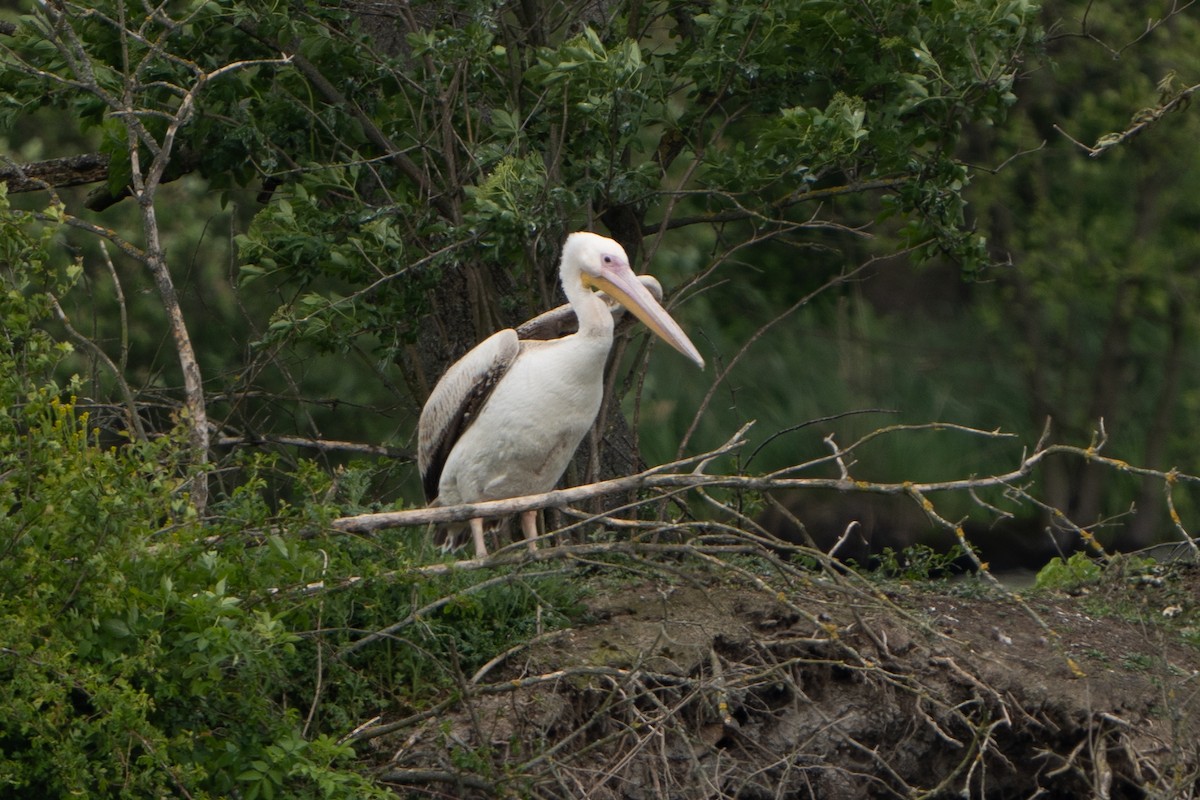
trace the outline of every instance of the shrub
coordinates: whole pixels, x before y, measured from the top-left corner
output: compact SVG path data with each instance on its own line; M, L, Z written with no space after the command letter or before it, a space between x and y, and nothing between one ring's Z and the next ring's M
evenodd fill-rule
M187 477L177 456L186 449L178 436L105 447L75 398L84 386L78 377L57 385L53 368L70 350L39 326L52 311L55 295L68 291L75 269L53 270L46 253L54 231L54 209L36 215L10 211L0 192L0 540L0 790L32 796L154 797L171 795L265 797L362 797L376 791L368 780L341 765L352 752L326 735L305 736L298 710L285 700L297 638L283 611L270 604L271 588L302 580L315 558L277 536L262 547L247 547L244 538L222 547L222 536L253 527L285 526L304 516L291 508L273 510L255 499L255 464L248 465L245 489L226 500L227 515L208 525L194 518L186 497Z

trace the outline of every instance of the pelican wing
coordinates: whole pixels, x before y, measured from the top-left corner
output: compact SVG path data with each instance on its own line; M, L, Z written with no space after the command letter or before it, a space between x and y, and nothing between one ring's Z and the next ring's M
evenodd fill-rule
M568 304L564 304L558 307L543 313L521 324L515 330L520 340L553 340L572 334L578 330L578 321L572 307Z
M418 432L418 461L425 497L430 503L437 497L442 470L453 447L473 421L485 402L518 355L520 348L517 332L506 328L496 333L476 346L450 367L435 386L420 415Z
M578 332L578 320L570 304L563 304L523 323L515 329L520 340L553 340ZM657 279L649 275L639 275L638 279L660 303L663 296L662 286ZM626 312L625 308L602 292L600 292L617 320Z

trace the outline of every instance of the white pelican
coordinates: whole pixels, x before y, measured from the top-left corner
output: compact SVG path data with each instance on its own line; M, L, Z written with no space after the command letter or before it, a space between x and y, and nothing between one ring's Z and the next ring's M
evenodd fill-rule
M633 313L654 332L702 368L705 361L683 331L655 299L647 285L658 288L653 279L642 281L633 273L624 250L619 243L588 231L570 234L561 253L560 280L578 323L578 332L551 340L522 340L515 329L500 330L479 344L448 369L435 387L419 416L418 461L427 501L442 506L501 499L545 492L557 484L581 441L596 419L602 400L604 367L612 344L614 323L608 303L593 290L600 290ZM536 551L537 526L535 510L521 513L521 525L530 550ZM472 519L470 525L477 558L487 556L482 519Z

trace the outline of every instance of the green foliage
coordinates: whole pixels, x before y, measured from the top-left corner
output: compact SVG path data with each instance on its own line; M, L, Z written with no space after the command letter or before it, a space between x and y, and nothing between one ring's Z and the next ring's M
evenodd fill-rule
M550 12L528 27L512 25L508 10L481 1L433 8L382 31L347 10L312 1L285 4L183 3L154 18L124 0L65 6L57 28L40 12L25 17L4 51L0 81L12 98L0 123L19 127L32 109L63 108L65 123L91 131L114 160L109 183L118 189L130 176L129 136L112 103L125 92L146 123L138 153L163 144L164 122L187 94L196 110L174 134L176 156L168 171L192 171L213 191L236 201L241 186L264 187L267 204L232 238L237 254L202 254L196 261L212 265L227 259L240 279L236 294L247 314L230 337L191 326L227 384L242 427L312 421L312 428L347 423L295 396L281 413L277 399L285 392L319 393L330 384L377 407L390 401L404 413L444 363L443 344L431 342L429 310L478 324L478 335L542 309L557 298L551 273L564 231L605 221L631 244L653 229L685 221L677 242L702 249L808 224L837 202L829 229L900 225L906 245L976 263L987 254L963 214L962 196L973 175L953 154L965 123L998 123L1006 115L1021 54L1036 39L1034 6L1017 0L958 3L899 2L681 5L649 18L633 7L610 19L587 18L581 26ZM835 251L795 267L760 249L755 259L791 286L814 283L863 254L858 242L820 242ZM138 335L152 315L132 314L136 361L157 356L160 339ZM436 302L444 276L468 274L469 297ZM352 374L345 358L317 371L312 355L355 356L366 369ZM202 295L226 277L209 265L201 276ZM407 423L382 419L373 433L403 434ZM736 293L757 291L750 271L738 271ZM79 54L54 45L54 29L74 38ZM250 352L229 347L230 338L257 342ZM126 48L121 21L141 37ZM112 313L95 322L110 337ZM388 50L382 43L403 35L403 45Z
M1200 20L1188 13L1170 17L1144 42L1145 20L1121 3L1099 3L1088 6L1088 37L1081 41L1065 35L1048 46L1053 62L1023 92L1009 125L988 132L976 147L1024 154L994 177L968 191L978 219L991 230L990 251L1011 260L1013 267L989 272L995 282L980 294L972 314L986 333L981 358L1003 365L1027 387L1027 431L1038 431L1050 418L1056 438L1089 441L1102 418L1110 437L1107 450L1135 464L1193 472L1200 464L1186 438L1171 434L1186 427L1196 408L1197 390L1185 365L1194 361L1197 318L1184 299L1200 290L1194 265L1200 254L1200 237L1192 186L1181 178L1200 168L1193 142L1200 131L1200 116L1180 113L1093 158L1058 131L1088 143L1145 116L1145 108L1171 96L1176 74L1192 85L1200 79L1200 58L1196 46ZM1153 531L1166 529L1159 489L1139 495L1134 483L1118 484L1100 470L1070 476L1062 464L1049 463L1050 485L1069 488L1070 495L1047 498L1085 525L1136 504L1143 539L1134 546L1149 544ZM1175 499L1186 519L1195 508L1195 496L1184 490ZM1120 62L1103 57L1105 46L1123 49ZM1078 497L1103 497L1103 508L1090 507Z
M342 734L401 692L414 699L447 688L460 678L447 664L469 673L543 624L555 624L572 608L573 589L564 584L515 582L474 593L469 578L445 581L373 579L353 594L306 596L302 587L353 568L354 548L343 548L332 564L322 566L319 550L290 538L316 520L317 503L271 511L264 505L255 465L247 465L247 482L217 508L208 525L171 515L181 483L166 466L181 444L173 440L105 449L97 444L83 414L45 389L27 396L0 424L0 439L18 445L5 451L0 514L0 624L4 631L0 654L0 784L12 791L50 796L145 797L186 791L193 796L369 797L373 787L347 763L353 751L332 733L303 731L304 694L317 692L321 721ZM336 686L322 695L312 684L315 651L307 630L329 624L344 632L383 627L455 591L460 593L362 661L372 670L337 662L323 678ZM257 543L245 538L250 526L275 528ZM319 648L347 639L332 635Z
M986 428L1052 415L1071 436L1089 435L1097 405L1069 403L1088 391L1109 330L1128 332L1116 384L1166 378L1167 324L1196 327L1180 297L1195 293L1196 228L1190 190L1167 179L1194 173L1191 122L1164 134L1166 154L1112 149L1100 160L1066 159L1052 147L983 184L975 167L1052 137L1045 120L1068 121L1089 141L1114 128L1114 110L1152 106L1196 68L1187 25L1149 59L1142 77L1093 93L1089 59L1063 63L1045 96L1017 79L1037 35L1036 6L1017 0L671 4L648 16L638 3L583 20L489 3L428 4L370 31L349 4L178 2L150 11L126 0L38 4L0 44L0 127L15 143L45 136L43 158L95 149L112 157L107 187L115 193L174 135L174 158L157 204L214 406L218 434L298 433L330 438L371 425L369 439L406 441L414 404L453 348L438 338L468 326L465 341L553 302L555 253L565 230L606 225L629 243L658 249L655 271L673 285L713 267L726 280L683 307L717 353L733 353L766 319L851 265L911 247L919 257L942 253L970 273L1013 255L1020 278L974 288L968 312L889 317L847 291L735 367L689 448L720 441L747 416L762 419L762 434L856 407L900 408L904 421L946 416ZM0 787L30 794L348 797L371 793L339 737L381 711L444 695L501 651L579 613L577 588L558 578L511 573L430 577L412 567L433 557L419 532L364 541L323 537L330 516L392 503L397 491L363 464L236 452L212 470L216 492L201 520L191 505L155 287L117 247L112 281L78 231L94 223L135 241L122 207L92 217L71 194L34 214L5 214L0 231L0 638ZM948 437L863 453L862 477L892 480L982 472L993 453ZM694 408L695 376L668 360L643 383L653 462L673 457ZM105 347L121 341L121 376L104 375L51 333L56 298ZM124 379L142 410L166 408L146 443L97 418ZM901 579L929 578L948 562L921 549L884 555L884 570ZM828 431L804 430L763 452L759 465L796 464ZM1046 586L1082 585L1098 566L1076 557L1044 570ZM1151 401L1117 403L1123 421L1150 418ZM362 650L347 651L367 630L393 632ZM1092 16L1111 34L1122 18L1097 6ZM1190 383L1178 398L1181 415L1200 404ZM169 126L185 97L196 104L185 125ZM878 424L875 416L836 429L840 438ZM239 213L249 189L265 201ZM997 128L1016 109L1017 133Z
M412 563L429 561L435 555L423 531L394 534L377 543L343 544L329 567L334 572L343 564L356 565L354 592L295 612L311 626L325 629L320 646L338 649L353 645L368 631L389 630L387 635L327 667L331 697L322 712L341 725L353 727L356 720L374 715L382 704L422 702L458 688L462 680L502 652L544 630L552 630L576 620L583 612L580 587L558 576L527 577L521 568L427 576L409 569Z
M688 76L700 97L747 97L754 105L742 138L704 154L714 169L708 186L752 195L739 200L757 204L768 217L799 192L818 189L844 191L838 184L875 181L895 190L887 199L890 208L910 218L910 243L945 249L974 266L981 256L976 241L963 230L961 192L970 178L965 168L948 157L963 123L976 120L999 121L1015 99L1016 54L1031 36L1032 3L871 3L867 4L815 3L773 5L769 8L724 2L694 19L700 33L669 59L672 73ZM705 114L702 103L693 113Z
M1104 567L1093 558L1082 552L1077 552L1066 558L1056 558L1052 560L1038 572L1035 581L1035 587L1040 590L1074 591L1086 586L1097 583L1104 574Z
M531 252L552 253L563 229L581 224L580 209L628 209L645 222L672 205L669 173L689 159L697 211L786 221L807 192L855 193L860 183L890 190L890 208L911 223L910 242L976 259L981 253L964 226L960 195L970 177L951 155L962 125L969 120L999 121L1010 104L1018 54L1030 39L1034 9L1028 2L889 3L718 4L699 13L679 6L672 21L639 29L618 18L610 26L546 31L541 40L514 38L500 8L480 3L438 16L407 33L408 53L389 58L374 53L348 13L317 2L249 7L239 3L201 3L173 10L178 26L148 18L136 46L122 50L117 0L109 0L78 21L78 41L98 78L100 93L77 90L84 70L47 45L33 16L13 42L6 87L17 98L9 117L48 98L105 132L103 148L117 161L109 180L116 189L128 179L128 138L103 98L121 96L126 62L139 65L136 103L146 111L148 141L163 137L157 112L171 112L181 92L195 89L195 120L178 131L181 158L223 189L265 178L284 185L239 244L246 279L276 274L311 291L282 309L272 331L339 349L392 321L400 323L401 339L412 338L431 274L447 262L427 260L428 253L462 241L483 245L470 258L516 265L532 274ZM381 135L414 156L408 169L371 151ZM407 275L348 302L344 294L395 271ZM302 65L275 63L279 52L296 54ZM247 65L210 80L200 78L235 63ZM538 258L537 271L550 271L553 260ZM315 88L306 81L316 73L327 83ZM384 336L379 345L395 349L399 342Z
M552 624L573 603L569 586L519 581L474 594L467 579L397 582L370 574L363 592L326 596L304 590L316 580L347 574L368 551L340 547L329 561L330 543L298 539L299 531L324 529L331 480L311 465L292 475L296 504L271 505L264 494L275 457L243 457L240 480L201 525L180 495L187 478L176 462L186 447L177 436L105 447L69 395L82 386L77 379L61 389L50 381L54 364L68 352L38 326L54 301L49 293L32 289L33 281L67 290L67 277L54 278L46 266L53 227L40 231L31 214L0 214L4 286L0 302L0 636L0 784L5 792L40 796L143 797L185 794L194 797L371 797L379 792L349 764L354 750L337 738L376 710L400 685L425 694L453 683L443 664L456 657L462 670L473 670L541 624ZM410 642L390 640L386 652L368 655L368 663L392 662L385 679L372 678L340 661L325 677L339 687L322 694L313 684L315 642L310 629L343 621L346 631L384 626L447 593L462 592L423 620ZM329 730L310 729L301 716L312 707ZM310 704L303 694L315 692L321 702Z
M306 516L254 509L255 477L226 503L226 521L201 529L181 496L187 476L174 466L185 448L176 436L106 448L70 395L82 387L77 378L62 388L52 382L50 371L69 350L37 327L55 300L34 284L65 290L69 284L47 272L47 248L55 229L0 205L0 241L3 245L3 291L0 295L0 632L0 784L6 793L43 796L144 797L169 795L271 797L363 797L374 790L344 763L352 751L324 735L303 737L297 711L284 700L298 638L288 623L286 607L271 604L265 586L296 584L315 564L312 555L272 534L267 547L213 546L209 537L241 531L246 524L293 524Z
M875 572L882 578L906 581L927 581L945 578L954 571L955 562L966 554L961 545L955 545L945 552L936 550L926 545L919 544L903 548L900 552L888 546L877 556L878 562Z
M1191 626L1182 628L1180 632L1182 640L1190 646L1195 648L1200 649L1200 626Z
M399 297L400 282L392 280L381 285L369 296L347 294L352 287L362 286L387 273L392 263L404 257L405 250L400 230L393 214L346 207L341 217L333 216L323 198L329 192L354 191L339 172L309 175L277 193L274 203L257 215L248 232L235 238L240 256L248 262L239 270L241 287L257 292L263 283L285 288L290 300L276 311L259 345L269 345L284 341L302 342L330 352L347 352L350 342L367 330L387 327L383 314L386 298ZM296 275L305 273L305 279L296 284ZM321 291L307 290L315 283Z

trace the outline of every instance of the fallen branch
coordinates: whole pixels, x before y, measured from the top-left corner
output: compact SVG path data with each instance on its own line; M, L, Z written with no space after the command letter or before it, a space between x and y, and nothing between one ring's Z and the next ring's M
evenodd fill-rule
M610 494L668 485L654 480L688 477L676 474L659 474L698 462L697 470L715 459L741 447L745 442L744 435L754 423L746 424L723 445L712 451L651 468L635 475L529 496L470 504L358 515L336 519L331 523L334 530L362 533L397 527L408 527L432 523L461 521L477 518L491 518L505 516L527 510L560 506ZM706 476L700 475L699 480L711 480Z
M1042 442L1011 471L990 476L931 482L876 483L844 477L834 478L792 478L783 475L842 461L859 446L883 433L919 430L954 430L975 435L1008 436L997 431L983 431L939 423L919 426L894 426L874 432L845 447L835 447L831 454L799 466L765 476L701 474L701 470L711 461L743 446L750 422L723 445L715 450L655 467L634 475L534 495L468 504L358 515L334 519L332 529L345 532L368 533L384 529L508 516L529 510L569 505L612 494L650 490L712 488L726 488L750 491L789 489L827 489L919 497L932 492L973 491L990 487L1011 487L1030 476L1036 467L1049 456L1060 454L1070 455L1129 474L1154 477L1166 481L1200 484L1200 477L1134 466L1122 460L1101 455L1099 446L1046 445ZM698 464L691 473L674 471L691 464Z

